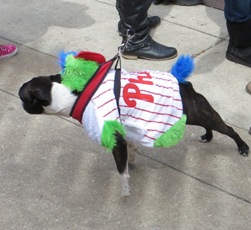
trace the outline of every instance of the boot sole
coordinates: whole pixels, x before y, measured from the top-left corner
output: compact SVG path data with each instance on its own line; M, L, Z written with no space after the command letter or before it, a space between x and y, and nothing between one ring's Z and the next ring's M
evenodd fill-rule
M247 61L244 61L241 59L228 53L226 53L226 57L228 60L233 62L236 63L249 67L251 67L251 64L246 62Z
M143 59L153 61L160 61L169 60L174 58L177 57L178 54L176 53L175 55L168 57L161 59L163 58L157 59L144 57L136 56L126 55L122 54L122 57L126 59L131 60Z

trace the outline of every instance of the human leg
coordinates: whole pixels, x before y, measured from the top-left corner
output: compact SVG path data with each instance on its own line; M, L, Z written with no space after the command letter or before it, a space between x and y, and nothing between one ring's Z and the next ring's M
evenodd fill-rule
M122 53L124 58L133 59L141 58L153 60L169 59L173 58L177 56L177 51L175 48L162 45L156 42L151 38L150 33L149 22L147 14L149 8L152 3L152 0L119 0L119 7L120 19L122 26L122 30L121 32L123 36L123 40L126 41L126 34L128 30L134 35L128 42L125 48Z
M251 19L251 0L237 0L239 1L231 0L225 0L225 5L224 12L226 20L237 23L245 22Z
M226 58L231 61L244 65L251 68L251 0L239 0L237 1L225 0L225 10L224 10L227 23L227 29L229 34L230 40L229 38L229 43L226 54Z
M150 16L147 18L149 27L151 29L156 28L159 24L160 26L161 20L159 16L158 16ZM123 36L122 32L123 30L123 26L120 20L118 23L118 31L120 36ZM120 15L120 0L116 0L116 8Z
M149 28L152 29L153 29L160 25L161 21L160 17L158 16L149 16L148 19ZM120 36L123 36L122 31L123 31L123 27L121 21L119 21L118 24L118 31Z

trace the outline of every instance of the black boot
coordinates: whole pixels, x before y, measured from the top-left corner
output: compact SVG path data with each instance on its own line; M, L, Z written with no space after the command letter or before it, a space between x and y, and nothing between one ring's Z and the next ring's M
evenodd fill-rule
M229 43L226 54L226 58L231 61L237 63L247 66L247 67L251 67L251 20L248 21L243 23L234 23L227 21L227 27L230 39L229 38Z
M149 28L152 29L153 29L160 25L161 21L160 17L158 16L149 16L148 19ZM123 30L122 24L120 20L118 23L118 31L120 36L123 36L122 32Z
M156 28L159 24L160 26L161 20L159 16L151 16L147 18L148 20L149 28L152 29ZM120 20L118 23L118 31L120 36L123 36L122 32L123 30L123 26ZM120 16L120 0L116 0L116 8L119 13Z
M158 5L160 4L167 5L174 3L170 0L154 0L153 3L153 4Z
M150 29L154 29L155 28L160 24L161 20L159 16L151 16L147 18L149 27ZM118 23L118 31L120 36L123 36L122 32L123 30L123 26L120 20ZM116 0L116 8L119 13L120 16L120 0Z
M125 41L128 29L134 36L130 39L125 48L122 52L123 57L130 59L135 59L140 58L152 60L169 59L173 58L177 56L177 50L174 48L165 46L158 43L153 40L150 36L149 19L148 21L147 13L149 8L152 3L152 0L136 0L132 1L124 0L120 0L116 2L119 3L119 8L120 18L122 26L122 30L121 32L123 36L123 41Z
M200 4L204 1L201 0L174 0L174 4L180 5L189 6Z

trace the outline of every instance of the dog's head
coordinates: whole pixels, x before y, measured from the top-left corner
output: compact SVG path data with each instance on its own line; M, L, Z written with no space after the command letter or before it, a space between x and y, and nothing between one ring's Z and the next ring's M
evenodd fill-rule
M103 55L92 52L80 51L79 53L70 51L71 52L62 52L59 56L59 63L61 67L61 76L60 74L47 77L37 77L23 84L19 91L19 96L23 103L23 107L25 111L31 114L55 114L65 116L70 116L72 108L78 96L82 91L89 80L99 67L99 64L106 61Z
M73 92L61 83L61 77L59 73L58 75L54 75L47 77L36 77L25 83L21 87L19 91L19 96L22 101L24 110L31 114L54 114L66 116L70 116L71 110L77 97Z

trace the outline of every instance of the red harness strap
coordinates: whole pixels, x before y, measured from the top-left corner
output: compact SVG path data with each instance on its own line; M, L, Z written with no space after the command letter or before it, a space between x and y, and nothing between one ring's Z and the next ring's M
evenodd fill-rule
M78 97L72 109L71 113L71 117L77 120L81 123L82 123L82 117L85 109L92 97L93 96L105 77L110 69L113 63L117 58L117 56L114 57L114 58L100 65L96 72L94 74L87 83L81 94Z

